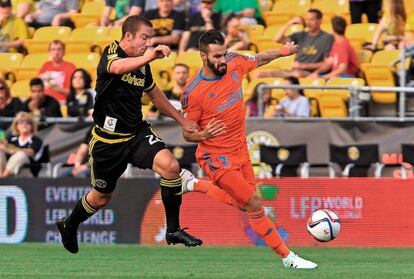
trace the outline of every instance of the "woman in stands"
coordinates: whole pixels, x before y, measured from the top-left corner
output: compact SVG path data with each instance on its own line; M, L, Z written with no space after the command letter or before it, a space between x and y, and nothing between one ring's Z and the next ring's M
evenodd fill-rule
M286 95L280 102L276 107L275 116L299 117L310 117L310 107L308 99L304 95L302 89L285 89ZM284 79L284 85L299 85L299 80L295 77L288 77Z
M80 68L76 69L72 75L71 80L70 91L66 101L68 109L68 116L73 117L79 117L77 116L87 117L91 116L93 111L94 102L93 100L95 93L91 87L91 77L87 71Z
M41 139L35 135L37 127L31 115L26 112L19 112L13 121L12 126L12 134L0 142L0 177L8 177L13 175L17 175L23 165L35 162L41 157L43 143Z
M258 95L259 97L258 89L260 85L265 84L265 83L261 82L263 83L258 83L254 89L253 92L252 96L247 100L246 105L246 116L251 117L255 117L259 116L258 113L259 108L258 105ZM271 91L270 89L265 89L263 93L263 103L264 107L263 108L264 116L267 117L271 116L273 113L271 104L272 100Z
M371 44L366 47L368 49L373 50L377 49L377 45L379 42L382 34L385 33L383 41L385 51L386 50L393 50L398 49L404 37L404 30L407 19L403 0L387 0L384 4L384 10L385 12L376 30Z
M22 111L23 105L19 98L13 97L11 95L10 90L7 84L4 80L0 78L0 117L13 117L20 111ZM9 123L5 122L1 122L0 125L0 129L6 130L10 125Z

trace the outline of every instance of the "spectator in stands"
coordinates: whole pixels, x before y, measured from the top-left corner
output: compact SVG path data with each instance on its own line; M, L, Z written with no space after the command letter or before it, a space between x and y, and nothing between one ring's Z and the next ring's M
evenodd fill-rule
M4 80L0 78L0 117L15 117L15 116L19 111L23 110L23 104L20 100L19 98L13 97L11 96L10 91L10 90L7 84ZM0 129L6 130L10 125L9 123L4 122L0 122Z
M64 103L69 93L71 77L76 68L72 63L64 61L63 57L65 53L65 46L63 42L59 40L53 40L49 45L49 52L51 57L51 61L45 62L39 71L39 75L45 84L46 90L45 89L46 94L54 98L59 102Z
M40 0L37 6L37 10L33 13L29 14L25 17L25 21L31 26L35 28L38 28L46 26L68 26L74 28L74 23L70 20L71 15L78 12L79 8L79 0Z
M388 0L386 3L389 8L382 17L373 37L372 43L365 48L372 50L375 50L383 33L385 34L383 41L385 51L386 50L393 50L398 49L400 44L404 38L404 30L407 19L407 17L404 6L404 0Z
M266 83L258 83L254 89L253 92L252 96L247 100L246 105L246 116L249 117L255 117L259 116L259 111L258 100L259 94L258 90L259 86L264 84ZM273 109L271 105L272 99L271 93L271 89L265 89L262 96L263 96L263 103L264 107L263 108L264 117L268 117L273 115Z
M298 77L305 77L321 66L324 59L328 57L334 40L333 36L321 30L323 15L321 11L316 9L309 9L305 18L305 24L308 31L303 31L294 33L289 36L284 36L289 27L294 24L303 24L303 21L299 16L292 19L283 27L279 31L274 38L274 41L278 43L285 43L288 41L292 41L298 45L298 49L292 71L292 75Z
M359 23L363 22L362 21L362 14L366 14L370 23L378 23L378 15L381 9L381 1L375 0L349 0L350 2L350 8L351 20L352 24Z
M29 38L28 28L26 24L23 19L19 18L12 14L12 8L10 0L0 0L0 52L23 52L24 39Z
M78 148L76 152L71 154L68 159L67 164L74 165L69 169L63 171L60 176L63 177L89 178L90 174L90 170L88 162L89 140L90 142L92 128L90 128L86 134L84 139Z
M276 107L275 114L277 116L300 117L310 117L310 107L308 99L304 95L302 89L285 89L286 95L280 102ZM299 81L296 77L288 77L284 79L284 85L299 85Z
M240 50L248 50L250 45L246 32L241 29L241 22L239 18L240 17L235 14L229 14L225 21L225 43L227 46L229 51Z
M92 116L93 109L94 103L94 97L95 93L91 88L91 77L87 71L80 68L81 69L76 69L72 75L71 80L70 91L66 101L68 110L68 116L73 117L81 116L84 117L88 117Z
M220 12L224 17L231 13L237 14L240 18L243 25L264 24L263 20L261 18L259 6L257 0L240 0L236 1L222 0L217 0L214 10Z
M27 15L35 10L34 0L11 0L13 9L13 14L20 18L24 19Z
M105 0L105 6L104 10L102 14L100 25L103 26L108 26L112 25L117 26L121 26L124 21L128 16L135 15L139 15L142 13L145 6L145 0L126 0L122 1L112 0ZM110 18L113 9L115 9L116 20L111 25Z
M193 14L190 14L188 18L186 30L183 34L182 38L179 45L179 53L182 53L187 50L198 50L198 44L199 38L203 32L212 29L221 29L221 15L217 12L213 11L213 7L215 3L215 0L202 0L200 4L200 11Z
M30 113L40 121L44 121L45 117L62 117L59 103L52 97L45 95L45 90L44 85L42 80L38 78L33 78L30 82L31 97L24 102L24 106L23 110ZM47 127L47 124L41 123L39 128L43 128Z
M172 88L164 91L165 94L172 104L177 110L181 110L181 97L184 91L184 88L189 77L189 67L184 64L175 64L173 70L173 78L174 84ZM145 117L152 118L156 118L160 117L158 109L153 105L150 110Z
M38 160L41 156L43 143L41 139L35 135L37 130L36 125L31 115L26 112L19 112L16 116L12 124L12 135L8 136L7 139L0 142L0 177L8 177L13 175L17 175L22 166Z
M183 32L184 32L186 23L186 17L184 13L175 11L173 9L173 0L158 0L158 4L159 8L150 10L145 12L144 17L148 18L152 22L155 35L152 39L152 43L155 45L162 44L167 45L174 50L178 50L178 46Z
M338 16L334 16L331 21L333 30L333 34L335 39L331 49L330 56L324 60L321 66L314 71L310 77L317 78L319 77L321 73L325 73L322 77L328 80L337 77L355 77L358 70L358 65L357 58L356 54L349 41L345 36L346 24L347 26L345 19Z

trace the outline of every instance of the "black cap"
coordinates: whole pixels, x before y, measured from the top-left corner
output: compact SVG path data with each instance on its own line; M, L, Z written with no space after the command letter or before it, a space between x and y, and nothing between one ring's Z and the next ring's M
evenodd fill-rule
M12 6L11 1L12 0L0 0L0 7L10 7Z

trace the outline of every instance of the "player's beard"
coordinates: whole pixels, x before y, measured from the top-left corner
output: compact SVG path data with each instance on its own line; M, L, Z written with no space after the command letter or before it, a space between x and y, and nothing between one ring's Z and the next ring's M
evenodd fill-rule
M227 64L225 63L218 64L218 66L217 67L207 59L207 66L213 71L215 75L220 76L222 76L226 74L227 68ZM221 70L220 67L220 66L223 66Z

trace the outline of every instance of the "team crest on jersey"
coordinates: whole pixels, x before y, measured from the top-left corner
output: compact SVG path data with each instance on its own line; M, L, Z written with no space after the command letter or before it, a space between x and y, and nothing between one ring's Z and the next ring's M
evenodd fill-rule
M232 79L236 82L238 83L240 81L238 75L234 70L231 74Z
M208 94L209 98L215 98L216 97L216 93L214 92L209 92Z
M146 74L146 70L145 66L142 66L140 69L141 72L144 76Z
M100 179L96 179L95 181L95 185L97 188L101 188L102 189L106 188L107 184L108 183L104 180Z

